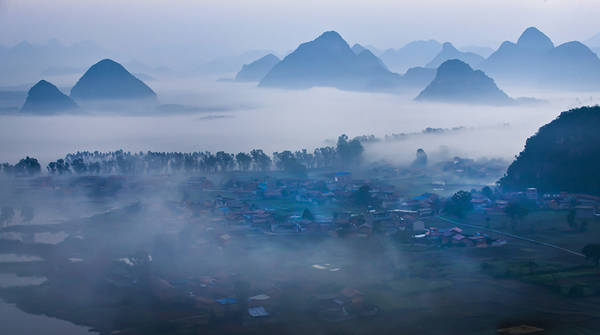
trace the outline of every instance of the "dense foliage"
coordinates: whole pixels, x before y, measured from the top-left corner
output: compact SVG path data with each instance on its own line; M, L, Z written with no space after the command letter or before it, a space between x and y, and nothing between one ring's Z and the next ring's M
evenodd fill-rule
M470 192L464 191L458 191L447 201L444 208L444 213L452 215L461 218L463 218L467 213L473 209L473 206L471 202L472 196Z
M41 171L41 167L37 159L28 156L25 158L20 160L16 165L12 165L8 163L4 163L0 165L0 172L10 175L23 176L33 176L39 174Z
M273 169L285 171L295 175L304 175L307 169L354 166L360 162L364 148L358 139L349 140L346 135L340 135L336 147L322 147L310 152L305 149L293 152L287 150L280 153L276 152L270 156L259 149L252 150L248 153L241 152L236 154L223 152L212 153L207 151L187 153L175 152L145 152L133 153L120 150L112 152L90 152L86 151L69 154L64 158L49 163L46 168L49 174L58 175L72 174L83 175L111 174L132 175L178 173L212 173L232 171L269 171ZM36 158L27 157L14 166L7 163L0 165L0 172L7 175L27 176L39 174L42 170Z
M576 193L600 194L600 145L600 134L598 130L600 126L600 106L584 107L561 113L558 118L540 128L538 133L528 139L524 149L510 166L506 174L498 183L506 190L520 190L530 187L534 187L543 192L555 192L564 191Z

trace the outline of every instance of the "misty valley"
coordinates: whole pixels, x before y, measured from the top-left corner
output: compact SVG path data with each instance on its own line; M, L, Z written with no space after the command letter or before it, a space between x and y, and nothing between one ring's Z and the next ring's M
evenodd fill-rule
M535 26L523 29L515 42L505 41L495 48L418 39L398 48L379 49L369 44L349 43L338 31L326 30L305 38L288 51L254 50L205 62L188 61L188 55L138 59L121 50L110 50L92 41L64 44L55 39L43 44L25 42L0 48L0 237L0 333L10 335L33 334L474 334L600 334L600 106L600 37L557 43Z

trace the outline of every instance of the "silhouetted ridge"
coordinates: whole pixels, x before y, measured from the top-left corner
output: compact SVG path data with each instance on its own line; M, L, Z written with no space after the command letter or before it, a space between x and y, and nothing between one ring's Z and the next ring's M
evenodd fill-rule
M500 181L501 186L507 190L522 190L530 187L534 187L543 192L562 192L583 193L600 195L600 146L597 145L600 141L600 106L584 107L561 113L559 117L540 128L536 134L527 139L524 149L509 167L506 174Z
M27 98L21 110L24 112L39 113L50 113L75 109L79 106L70 98L64 94L54 85L44 80L41 80L31 88L28 92Z
M323 33L314 41L320 42L325 40L328 45L336 45L334 44L343 45L348 45L341 35L335 31L327 31Z
M367 49L361 45L357 43L353 45L352 48L351 48L354 53L358 55L359 54Z
M262 86L288 88L308 88L316 86L325 86L353 90L387 90L395 88L400 82L401 75L390 72L380 60L368 50L364 50L357 55L337 32L329 31L322 34L313 41L303 43L293 52L287 56L268 73L258 85Z
M415 100L447 102L473 103L480 104L503 105L515 102L498 88L492 79L479 70L475 71L467 64L457 59L444 62L438 69L434 79L418 96Z
M236 76L235 81L260 81L276 64L280 62L279 58L272 54L269 54L249 64L244 65L240 71Z
M369 50L366 49L358 54L358 60L359 60L358 64L363 67L364 67L363 71L372 71L376 73L379 72L384 75L390 72L389 71L384 63L376 56Z
M424 87L430 83L435 77L437 70L435 69L420 67L414 67L409 69L403 76L403 80L407 82L412 83L416 86Z
M121 64L109 59L105 59L91 66L71 90L71 96L77 99L97 100L106 99L122 100L143 99L156 99L156 94L147 85L127 71Z
M421 41L413 41L398 49L389 49L380 55L381 60L392 70L399 73L403 73L409 69L415 67L423 67L435 57L441 50L443 46L438 42L434 40Z
M565 43L555 47L550 38L535 28L531 27L524 31L517 43L503 42L499 49L481 64L482 69L502 82L518 85L529 85L565 89L595 89L600 88L600 60L597 55L582 43L574 41Z
M522 33L517 42L518 46L531 49L542 50L549 50L555 47L550 38L535 27L529 27Z
M452 59L457 59L462 61L468 64L472 67L476 67L484 61L483 57L477 54L470 52L462 52L456 49L451 43L447 42L442 45L442 50L436 55L434 59L429 62L426 67L432 68L436 68L446 61Z
M570 41L572 42L567 42L558 46L551 51L550 55L554 57L558 57L562 59L569 57L576 57L580 61L593 61L597 59L597 55L590 49L582 43L577 41Z

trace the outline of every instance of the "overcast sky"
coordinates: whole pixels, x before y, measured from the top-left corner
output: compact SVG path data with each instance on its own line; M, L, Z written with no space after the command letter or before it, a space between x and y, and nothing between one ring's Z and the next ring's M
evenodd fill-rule
M270 49L281 52L293 49L301 42L312 39L325 30L337 30L350 43L358 42L382 48L398 47L412 40L434 38L440 41L451 41L458 46L471 45L482 45L496 48L503 40L515 40L527 26L537 26L556 42L587 39L600 31L599 16L600 0L352 0L125 0L0 0L0 44L11 45L26 40L41 44L54 37L67 44L82 40L93 40L110 49L145 51L190 44L204 51L206 58L254 49Z

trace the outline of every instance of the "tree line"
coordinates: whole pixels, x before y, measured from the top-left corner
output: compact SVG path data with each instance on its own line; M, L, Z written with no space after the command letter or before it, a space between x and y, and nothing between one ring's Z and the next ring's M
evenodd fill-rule
M222 151L214 153L208 151L187 153L177 152L154 152L150 151L134 153L119 150L111 152L87 151L67 154L65 158L50 162L46 167L47 172L52 175L85 175L108 174L133 175L177 173L213 173L233 171L263 171L280 170L296 174L304 174L307 169L354 166L360 162L364 149L359 139L350 139L345 135L340 135L336 145L317 148L311 152L307 150L275 152L270 156L260 149L254 149L249 152L229 153ZM41 173L41 167L36 158L26 157L14 165L6 163L0 165L0 173L5 175L24 176L33 176Z

